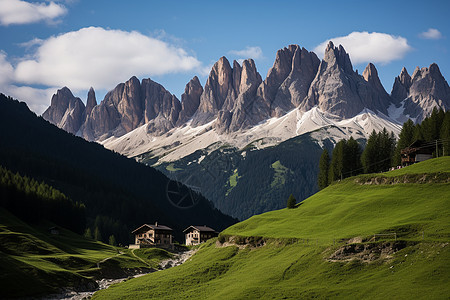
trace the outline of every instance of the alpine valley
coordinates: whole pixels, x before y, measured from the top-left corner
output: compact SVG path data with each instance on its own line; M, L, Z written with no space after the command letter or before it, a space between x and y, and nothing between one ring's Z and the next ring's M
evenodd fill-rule
M98 105L93 88L88 93L86 105L65 86L51 98L51 106L43 113L42 117L68 132L99 143L110 149L154 167L172 178L180 181L210 199L219 210L236 218L245 219L255 214L285 207L286 200L291 193L300 201L317 192L317 174L319 157L324 147L330 149L340 139L352 137L364 144L371 132L386 129L398 136L402 125L408 118L419 124L435 108L450 109L450 88L436 64L421 68L417 67L411 76L404 67L394 83L391 93L387 93L380 81L375 66L369 62L362 75L354 70L348 54L342 46L337 47L330 41L321 61L315 53L294 44L277 51L275 62L264 80L258 72L254 61L249 59L231 64L224 56L214 64L204 87L196 76L187 84L181 101L159 84L149 79L130 78L127 82L118 84Z

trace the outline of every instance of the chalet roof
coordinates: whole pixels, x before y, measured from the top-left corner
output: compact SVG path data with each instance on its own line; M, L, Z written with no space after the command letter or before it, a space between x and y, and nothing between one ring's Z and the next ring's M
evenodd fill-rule
M415 140L411 145L401 150L401 154L403 154L407 155L411 153L431 154L434 150L435 145L433 141L429 142L428 142L421 140Z
M185 232L186 232L190 230L197 230L201 232L216 232L215 230L207 226L194 226L192 225L190 226L184 230L182 231Z
M132 233L134 233L146 227L148 229L146 230L151 229L158 230L173 231L170 227L163 225L156 224L148 225L150 224L145 224L132 231Z

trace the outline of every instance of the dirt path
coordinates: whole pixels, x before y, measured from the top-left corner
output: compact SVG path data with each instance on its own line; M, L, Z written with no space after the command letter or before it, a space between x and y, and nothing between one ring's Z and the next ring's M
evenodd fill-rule
M97 268L100 268L100 264L105 262L110 259L124 254L123 252L119 251L119 253L114 256L108 257L102 260L97 263Z

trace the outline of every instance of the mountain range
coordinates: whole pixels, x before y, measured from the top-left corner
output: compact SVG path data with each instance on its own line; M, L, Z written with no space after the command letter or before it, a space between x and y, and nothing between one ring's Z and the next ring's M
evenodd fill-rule
M43 118L71 133L102 144L107 148L155 167L167 175L199 190L225 213L243 219L254 214L283 207L290 192L300 201L317 191L316 174L318 157L323 146L330 149L338 140L352 136L363 144L373 130L380 131L384 128L396 135L400 132L402 123L409 119L419 124L435 108L450 109L450 88L436 64L421 68L417 67L411 76L404 67L394 83L391 93L387 93L380 81L376 67L370 62L361 75L354 70L349 55L341 45L336 46L331 42L327 45L322 61L316 54L294 44L277 51L275 62L264 80L258 72L254 61L250 59L232 64L223 56L214 65L203 87L196 76L187 85L180 101L161 85L149 79L130 78L127 82L119 84L105 96L104 100L97 104L93 88L89 91L86 106L65 87L52 96L51 106L42 114ZM302 151L311 151L310 155L296 155L295 149L300 142ZM267 177L266 185L262 184L261 174Z
M381 83L375 66L369 62L362 75L354 71L348 54L341 45L337 47L330 41L325 51L324 58L320 61L315 53L293 44L277 52L275 62L263 81L252 58L245 60L240 64L234 60L232 67L226 57L222 57L214 64L204 87L196 76L187 84L180 101L161 85L149 79L130 78L127 82L118 84L98 105L93 88L89 90L86 106L65 87L59 90L52 98L50 107L41 115L47 120L63 129L91 141L101 142L107 147L130 156L135 156L157 148L172 146L172 150L176 150L170 136L179 134L192 136L209 134L198 147L192 147L188 141L179 141L184 151L175 157L167 157L166 161L183 157L198 149L205 148L219 140L230 142L233 146L241 147L257 139L275 140L275 144L287 139L322 127L341 122L340 126L357 135L356 131L346 126L345 121L366 114L362 118L376 119L371 123L382 123L395 133L399 130L398 124L410 118L418 122L431 113L433 107L450 108L450 89L435 63L421 70L418 66L411 77L404 67L394 83L391 93L387 93ZM296 125L281 134L267 124L284 123L288 120ZM360 137L369 135L373 126L359 123ZM117 140L128 133L126 140ZM311 125L311 119L314 115L317 119ZM136 148L136 143L146 144Z

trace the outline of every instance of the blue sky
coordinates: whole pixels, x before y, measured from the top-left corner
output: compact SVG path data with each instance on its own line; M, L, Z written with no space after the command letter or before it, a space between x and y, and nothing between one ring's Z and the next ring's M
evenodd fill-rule
M81 0L51 1L0 0L0 91L27 102L32 109L39 114L50 104L51 95L59 88L66 86L84 101L91 85L96 90L98 103L103 99L104 94L118 83L126 81L134 74L140 79L149 77L158 82L180 99L186 83L196 74L204 85L212 64L224 55L230 60L253 58L263 79L273 64L277 50L295 43L322 56L320 45L331 39L342 42L352 58L353 65L361 74L368 62L374 62L385 89L390 93L394 79L405 65L411 75L416 66L425 67L436 61L445 79L450 79L450 1L289 1L85 1Z

